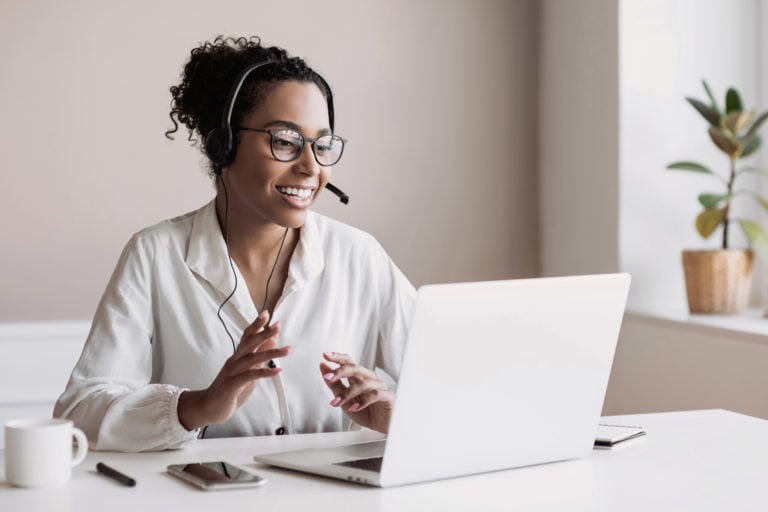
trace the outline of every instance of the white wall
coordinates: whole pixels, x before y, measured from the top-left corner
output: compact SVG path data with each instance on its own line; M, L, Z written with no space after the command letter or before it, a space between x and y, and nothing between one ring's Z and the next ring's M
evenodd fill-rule
M201 168L202 156L181 138L172 144L162 135L169 125L169 86L175 83L191 48L218 34L255 34L304 58L327 78L336 92L337 130L351 141L333 181L352 196L347 208L326 193L317 210L372 232L416 285L436 281L491 279L536 275L538 268L536 173L536 31L538 11L535 1L408 0L267 2L254 0L101 2L95 0L5 2L0 9L0 112L0 154L4 155L0 180L0 233L4 242L0 257L0 321L89 319L123 245L135 230L201 206L213 191Z
M727 178L729 162L727 156L715 148L707 133L708 125L684 99L687 95L708 102L701 80L707 80L723 109L726 88L736 86L747 108L761 106L759 90L760 70L765 64L759 60L760 4L757 0L622 0L620 21L621 37L621 160L620 241L622 270L630 272L634 278L629 307L639 310L687 308L680 253L682 249L719 248L722 238L720 228L706 241L695 231L695 219L701 209L696 197L702 192L724 192L724 187L712 177L677 171L664 171L669 163L680 160L698 160ZM758 208L750 199L740 197L733 205L736 216L756 217ZM729 237L732 246L745 246L745 240L739 226L731 226ZM756 188L754 180L737 181L737 188Z

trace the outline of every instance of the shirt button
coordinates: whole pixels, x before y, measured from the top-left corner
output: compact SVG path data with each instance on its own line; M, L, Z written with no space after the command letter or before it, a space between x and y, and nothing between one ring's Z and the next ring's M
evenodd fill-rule
M285 433L285 428L281 426L275 430L275 435L284 435Z
M269 368L273 368L272 369L276 368L276 365L274 361L272 360L271 359L268 363Z

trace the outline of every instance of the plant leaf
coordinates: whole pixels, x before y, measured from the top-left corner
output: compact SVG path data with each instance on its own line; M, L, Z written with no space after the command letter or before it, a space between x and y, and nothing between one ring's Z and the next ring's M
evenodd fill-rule
M711 91L710 87L704 79L702 82L703 86L710 100L711 104L711 109L719 116L721 115L720 110L718 106L715 98Z
M719 128L723 130L727 130L735 134L734 128L738 119L741 114L741 111L735 111L727 114L722 117L721 116Z
M735 125L733 132L734 134L738 135L739 132L751 123L754 118L755 114L755 110L749 110L751 111L742 112L738 118Z
M708 238L723 221L724 217L724 209L708 209L699 214L696 220L696 229L703 238Z
M711 125L715 127L719 127L720 123L720 115L711 108L702 102L693 98L686 97L686 99Z
M758 203L767 211L768 211L768 199L765 198L757 194L753 194L753 196Z
M722 201L730 198L730 194L717 194L706 193L698 195L698 199L700 203L704 208L708 210L714 208Z
M740 169L738 173L753 173L768 176L768 169L764 169L750 166L747 166Z
M679 162L675 162L667 166L666 169L671 170L685 170L692 171L709 174L714 174L710 169L702 165L695 162L687 161L681 161Z
M744 137L745 140L751 138L759 129L765 120L768 119L768 110L759 115L747 132Z
M711 138L717 147L730 156L734 155L739 150L739 144L728 136L727 134L718 128L714 127L710 127L708 131Z
M743 111L742 102L738 92L733 88L729 88L726 94L726 114L735 111Z
M768 260L768 236L762 228L757 224L748 220L738 220L744 233L749 240L753 248L757 251L760 256L766 260Z
M755 152L760 147L761 143L761 138L758 136L754 136L744 144L743 149L739 157L739 158L743 158L748 156Z

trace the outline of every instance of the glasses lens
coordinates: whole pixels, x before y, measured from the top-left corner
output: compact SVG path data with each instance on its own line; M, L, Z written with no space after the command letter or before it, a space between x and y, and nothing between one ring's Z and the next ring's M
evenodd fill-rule
M275 158L281 161L290 161L296 158L303 146L304 140L301 134L292 130L279 130L271 132L272 138L272 151Z
M327 166L334 165L340 159L343 149L344 144L343 139L335 135L327 135L318 138L316 142L312 146L318 162L322 165Z

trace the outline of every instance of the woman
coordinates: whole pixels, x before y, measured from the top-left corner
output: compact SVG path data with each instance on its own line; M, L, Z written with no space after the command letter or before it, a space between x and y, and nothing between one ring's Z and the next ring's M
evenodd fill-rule
M203 146L216 184L216 199L197 211L157 224L134 235L124 250L98 308L85 347L66 388L55 407L54 416L70 418L88 435L93 449L137 451L179 448L202 436L209 437L336 431L362 426L387 432L395 395L373 368L379 368L397 380L415 291L372 236L308 210L330 180L332 166L342 156L344 140L333 133L332 95L327 83L302 60L279 48L262 46L257 38L218 38L193 50L179 85L171 88L173 134L181 121Z

